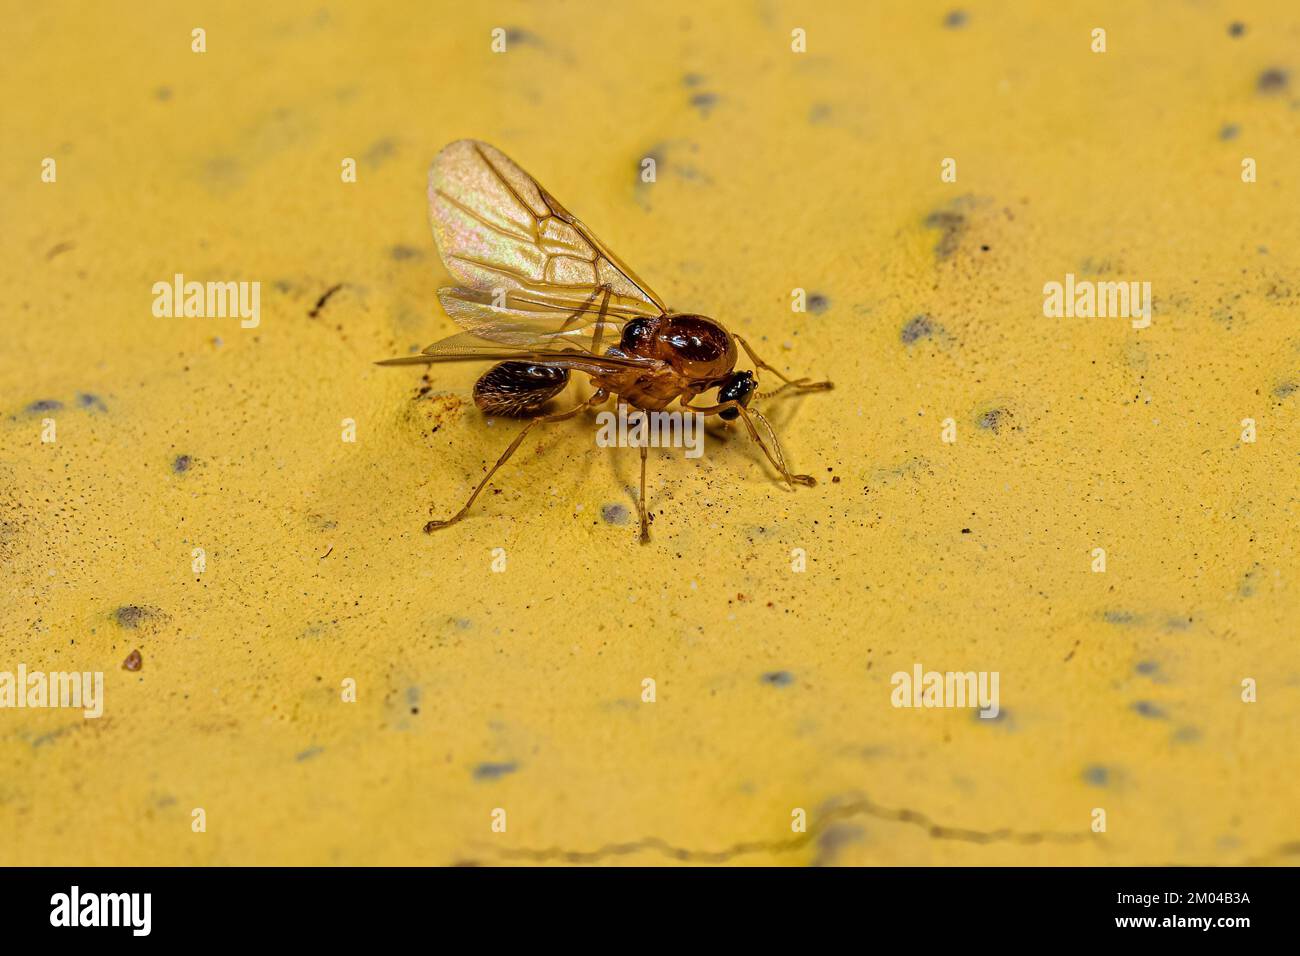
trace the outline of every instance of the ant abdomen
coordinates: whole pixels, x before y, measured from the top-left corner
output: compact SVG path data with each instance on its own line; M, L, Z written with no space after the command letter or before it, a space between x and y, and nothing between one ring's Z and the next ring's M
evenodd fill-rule
M507 361L496 364L479 378L473 389L473 398L478 408L491 415L513 417L529 417L538 411L544 404L563 390L569 382L569 369L524 362Z

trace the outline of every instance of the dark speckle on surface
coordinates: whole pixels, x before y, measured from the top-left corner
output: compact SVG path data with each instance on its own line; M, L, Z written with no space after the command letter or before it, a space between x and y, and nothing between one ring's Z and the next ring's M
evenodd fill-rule
M236 158L226 155L217 155L207 159L204 164L204 172L211 185L215 187L227 189L236 187L243 181L244 173L242 166Z
M531 44L540 46L543 45L540 37L536 34L524 29L515 27L507 27L505 34L507 44Z
M317 746L312 746L302 751L295 755L295 760L301 762L312 759L322 753L324 748Z
M92 411L104 412L108 409L105 404L99 396L93 393L83 393L77 393L77 404L83 408Z
M423 255L423 251L418 248L400 244L390 247L390 256L393 260L402 261L418 258Z
M330 298L343 288L343 283L336 283L321 294L318 298L313 308L307 313L309 318L314 319L318 317Z
M965 26L968 21L968 15L964 10L954 9L947 14L944 20L944 26L950 29L958 29Z
M652 160L657 172L662 169L665 163L665 156L663 150L659 145L645 152L644 156L638 158L634 164L633 170L637 187L640 188L646 184L642 178L642 163L647 159Z
M119 606L114 613L114 617L118 625L124 628L133 629L153 616L153 612L147 608L133 605Z
M1135 669L1137 673L1145 675L1150 675L1158 672L1159 668L1158 662L1151 660L1143 660L1136 664Z
M819 124L828 121L833 115L834 111L832 106L828 103L815 103L809 107L808 116L808 122L812 124Z
M1230 37L1237 38L1243 36L1246 31L1246 25L1240 21L1233 21L1228 25L1227 32Z
M863 841L865 834L863 828L855 824L841 822L830 825L817 839L817 853L812 866L822 866L830 864L836 857L841 849L845 846Z
M688 140L664 140L656 143L635 158L631 166L636 188L641 195L641 201L645 201L645 192L650 182L643 178L646 160L653 160L657 179L661 179L669 172L678 178L693 182L711 182L709 175L691 162L690 156L698 153L698 144Z
M977 426L983 429L990 430L997 434L1004 423L1005 419L1009 417L1009 412L1003 408L997 407L985 411L979 415L976 421Z
M1294 380L1288 380L1282 382L1275 386L1273 393L1276 398L1281 399L1286 398L1300 390L1300 381Z
M1135 712L1144 717L1155 719L1163 719L1168 716L1163 709L1156 704L1149 701L1136 701L1131 706Z
M692 95L690 99L691 105L697 108L703 116L707 117L712 108L716 106L719 98L716 94L705 92L701 92Z
M937 258L941 260L948 258L956 251L966 227L966 217L961 213L949 210L938 210L929 214L924 221L925 227L940 230L940 237L934 249Z
M1287 87L1289 82L1289 75L1287 71L1277 68L1270 68L1260 74L1257 81L1257 91L1263 94L1274 94L1279 93Z
M396 153L397 143L391 137L385 137L377 140L369 146L363 156L366 161L374 166L378 166Z
M187 454L176 456L172 463L172 469L175 474L183 474L191 469L193 462L192 457Z
M337 621L325 622L324 620L312 623L305 627L299 635L299 639L312 639L327 636Z
M514 761L506 763L482 763L476 766L473 772L474 780L493 780L515 772L518 766Z
M74 727L66 725L30 739L32 748L39 748L56 741L71 731Z
M1102 615L1103 619L1108 623L1116 625L1133 625L1141 622L1141 617L1133 612L1125 610L1107 610Z
M914 317L905 324L900 332L900 340L906 345L910 345L921 339L930 337L933 333L933 325L928 315L921 314Z
M1238 584L1237 592L1240 597L1245 598L1253 596L1260 581L1263 570L1259 563L1256 562L1244 572Z
M607 523L617 525L624 525L628 523L629 519L629 511L623 504L607 504L602 507L601 513L602 519Z
M25 410L28 414L36 414L61 410L63 406L62 402L52 399L41 399L33 402L28 405Z
M1110 778L1110 773L1106 767L1098 765L1092 765L1085 768L1082 774L1083 780L1087 783L1094 786L1103 787L1108 786Z
M820 314L826 311L830 305L830 300L826 295L819 293L813 293L808 296L807 302L807 306L810 311L815 314Z
M1225 123L1221 128L1218 135L1220 140L1226 141L1234 139L1240 134L1240 127L1234 123Z
M794 677L790 672L782 670L780 671L769 672L762 675L762 681L775 686L786 686L794 682Z
M701 85L704 81L705 77L701 74L693 72L688 72L682 76L682 82L689 87L696 87Z

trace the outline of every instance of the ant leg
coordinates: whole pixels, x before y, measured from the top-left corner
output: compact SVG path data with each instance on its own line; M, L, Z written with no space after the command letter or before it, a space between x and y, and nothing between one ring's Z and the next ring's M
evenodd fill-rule
M649 538L647 513L646 476L648 449L646 444L640 445L641 473L640 496L638 502L640 521L640 543L649 543Z
M606 294L606 303L608 299L608 289L603 286L597 286L592 292L576 309L567 316L558 331L567 331L573 323L579 320L582 316L595 301L603 290ZM602 305L601 315L598 320L603 323L603 312L604 306ZM533 300L524 299L525 303Z
M806 377L783 384L772 391L764 392L756 392L752 397L758 399L770 399L792 388L803 390L808 390L804 388L809 381Z
M466 515L479 495L499 468L503 466L515 452L534 425L561 421L573 417L586 409L602 404L609 396L603 389L598 389L591 397L578 405L563 412L535 417L527 423L480 482L462 508L449 519L428 521L423 530L427 533L454 524Z
M802 378L792 381L777 369L767 363L757 355L744 338L736 334L735 337L754 364L756 368L772 372L786 384L776 391L780 391L787 387L793 387L800 391L819 391L832 389L834 384L829 381L810 382L808 378Z
M752 440L757 443L769 460L780 473L788 485L816 486L816 479L809 475L791 473L787 467L776 435L767 419L754 409L747 409L737 401L733 400L716 405L704 407L696 407L683 402L683 408L708 416L718 414L729 409L736 410L745 425ZM773 449L769 448L754 426L751 416L757 418L763 425L771 439Z
M812 475L792 474L787 468L780 445L774 430L765 417L755 409L748 409L738 405L737 409L745 422L751 437L780 471L788 484L798 484L807 487L816 486L816 480ZM770 451L751 421L750 416L758 419L763 425L772 441L772 450Z
M606 287L601 287L604 292L597 315L596 330L593 336L591 351L598 355L602 354L601 349L602 340L606 329L606 320L607 310L611 295L610 290Z

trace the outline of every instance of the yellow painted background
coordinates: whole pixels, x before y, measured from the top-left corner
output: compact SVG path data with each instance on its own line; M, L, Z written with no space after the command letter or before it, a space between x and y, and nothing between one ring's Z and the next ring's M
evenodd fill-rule
M68 711L0 710L0 864L428 864L551 861L914 864L1294 863L1300 838L1298 525L1300 12L1292 3L965 4L965 25L944 26L951 4L4 3L0 226L0 668L104 670L107 714L97 722ZM793 466L819 477L817 489L784 490L741 433L709 439L704 459L652 456L653 544L601 516L606 504L635 512L636 452L595 448L590 418L549 427L527 443L468 521L430 537L420 526L453 510L518 425L486 422L468 401L475 367L440 367L421 396L419 371L370 365L452 332L433 295L447 280L425 222L425 169L439 147L465 135L492 141L526 167L677 307L713 313L789 372L833 378L838 390L768 404ZM889 675L919 662L929 669L1000 671L1003 719L891 708ZM1041 287L1064 276L1153 282L1155 324L1136 332L1122 319L1044 319ZM261 324L152 316L151 285L180 271L189 279L262 282ZM819 297L820 311L791 313L794 287ZM958 183L939 182L941 158L958 159ZM489 51L493 27L510 30L506 54ZM1108 52L1088 51L1094 26L1108 29ZM645 156L658 159L658 182L638 182ZM358 160L359 182L339 181L344 156ZM790 832L794 807L808 811L809 834ZM790 52L793 27L807 29L808 53ZM1092 548L1107 549L1107 573L1090 573ZM1241 703L1244 677L1259 681L1259 702ZM791 549L807 549L808 572L791 573ZM1257 159L1258 183L1240 181L1244 156ZM193 27L207 29L207 53L190 52ZM495 807L508 810L508 832L489 832ZM57 159L57 184L39 180L45 156ZM57 442L40 443L43 418L57 419ZM357 443L340 441L341 419L357 420ZM643 678L657 680L657 703L640 702ZM1096 807L1108 812L1104 836L1088 830ZM207 833L190 832L194 807L207 811ZM938 440L951 415L960 440Z

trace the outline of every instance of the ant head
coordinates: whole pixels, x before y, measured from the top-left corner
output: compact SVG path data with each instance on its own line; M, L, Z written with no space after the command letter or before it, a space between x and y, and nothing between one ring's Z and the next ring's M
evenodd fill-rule
M750 400L756 388L757 384L752 372L747 370L732 373L723 380L718 389L718 403L736 401L743 407L747 407ZM721 418L728 421L737 419L740 415L736 408L728 408L719 413Z

